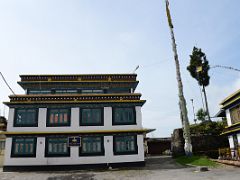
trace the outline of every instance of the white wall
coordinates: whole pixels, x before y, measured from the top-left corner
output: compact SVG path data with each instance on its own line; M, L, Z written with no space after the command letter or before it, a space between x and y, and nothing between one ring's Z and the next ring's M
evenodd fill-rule
M136 125L112 125L112 107L104 107L104 126L80 126L79 124L80 108L71 108L71 126L67 127L46 127L47 108L39 108L38 115L38 127L13 127L14 115L14 109L10 108L9 112L9 116L7 128L7 131L24 132L41 131L45 132L54 131L52 132L61 131L74 131L103 130L127 130L142 129L142 119L141 106L137 106L136 108L135 106L136 114Z
M234 145L233 136L228 136L230 148L234 148Z
M70 157L44 157L45 155L45 138L43 137L38 137L37 140L37 145L36 158L31 158L27 157L21 158L19 157L15 158L11 158L11 150L12 138L8 137L6 140L6 147L9 151L5 151L5 160L4 165L7 166L16 165L20 166L39 165L60 165L89 164L112 163L127 162L131 162L144 161L143 135L137 135L138 154L130 155L114 155L113 152L113 136L106 136L104 137L104 141L105 155L103 156L87 156L85 157L77 155L79 154L79 148L77 147L71 147L70 150Z
M5 159L4 166L17 165L21 166L26 165L56 165L87 164L108 163L129 162L144 161L143 135L137 135L138 154L130 155L113 155L113 136L109 135L104 137L105 156L88 156L84 157L79 155L79 147L71 147L70 150L71 157L45 157L45 137L37 137L37 147L36 158L21 158L19 157L15 158L11 158L11 152L12 138L7 136L6 140L6 144ZM8 120L7 131L12 132L30 132L35 131L46 132L67 131L108 130L123 130L138 129L142 129L142 121L141 106L135 107L136 113L136 125L112 125L112 107L104 107L104 126L79 126L79 122L80 108L71 108L71 127L46 127L47 108L39 108L38 119L38 127L13 127L14 115L14 109L12 108L9 109L9 118Z
M230 126L232 125L230 113L229 109L228 109L224 112L226 112L227 123L229 127Z

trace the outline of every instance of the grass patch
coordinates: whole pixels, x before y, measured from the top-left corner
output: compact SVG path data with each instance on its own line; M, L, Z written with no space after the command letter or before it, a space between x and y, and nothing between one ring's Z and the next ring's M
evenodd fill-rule
M182 157L177 157L176 160L176 162L180 163L178 164L186 165L191 164L189 165L202 166L213 167L217 167L218 165L218 164L204 156L193 156L189 157L185 156L180 156Z

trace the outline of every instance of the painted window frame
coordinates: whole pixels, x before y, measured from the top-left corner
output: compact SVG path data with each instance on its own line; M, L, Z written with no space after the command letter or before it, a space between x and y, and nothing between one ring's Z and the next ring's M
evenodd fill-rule
M37 143L37 137L12 137L11 152L11 157L18 158L22 158L20 157L27 158L36 157ZM33 154L16 154L15 152L15 148L16 140L18 139L25 139L23 140L29 139L33 139Z
M86 108L82 107L84 108L80 108L80 113L79 117L80 115L79 125L82 126L104 126L104 111L103 107L96 107L90 108ZM84 111L85 109L89 109L91 110L96 109L100 110L101 114L101 121L99 123L93 122L94 123L89 123L83 122L83 116L82 118L83 113L83 109Z
M38 108L16 108L14 111L14 121L13 126L16 127L38 127L38 114L39 112ZM34 110L35 112L35 117L34 115L35 119L35 122L31 124L25 124L27 123L23 124L25 123L21 124L17 123L17 115L19 110L26 110L24 111Z
M68 146L68 137L64 136L61 136L57 137L45 137L45 157L70 157L70 146ZM54 153L56 154L52 153L49 153L49 149L48 147L50 139L56 139L54 140L59 139L66 139L67 149L67 153L63 154L64 153Z
M137 135L114 135L113 138L113 154L116 155L129 155L138 154L138 150L137 139ZM120 138L128 137L126 136L130 136L134 137L134 146L135 150L133 151L128 151L118 152L116 149L116 144L117 140L115 139L122 137Z
M104 136L82 136L81 139L81 146L79 148L79 156L104 156L105 154L104 140ZM82 151L84 140L84 138L100 138L101 140L101 152L93 152L83 153Z
M113 127L115 125L135 125L137 124L136 119L136 111L135 106L130 106L132 107L112 107L112 123ZM121 109L120 108L122 109L127 108L132 109L133 113L133 122L116 122L115 117L116 116L115 113L117 109Z
M71 108L60 108L50 107L52 108L47 108L47 113L46 126L49 127L67 127L71 126ZM53 123L55 124L50 123L51 110L67 110L68 117L67 118L67 123L60 123L62 124L58 123Z
M230 108L229 111L232 125L233 124L235 124L240 122L240 105L235 105L235 106ZM237 118L236 116L237 114Z

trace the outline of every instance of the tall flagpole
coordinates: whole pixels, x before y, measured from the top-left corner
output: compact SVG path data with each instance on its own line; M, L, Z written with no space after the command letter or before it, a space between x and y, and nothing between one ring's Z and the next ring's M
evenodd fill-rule
M183 131L183 135L185 142L184 148L186 156L191 156L192 154L192 149L190 133L189 123L186 105L186 101L184 97L183 90L182 80L181 79L180 66L178 58L177 49L175 39L171 17L169 8L169 4L168 0L165 0L166 4L166 12L171 35L172 43L172 49L174 54L174 58L176 67L176 77L178 85L179 106L180 110L180 116L182 123Z

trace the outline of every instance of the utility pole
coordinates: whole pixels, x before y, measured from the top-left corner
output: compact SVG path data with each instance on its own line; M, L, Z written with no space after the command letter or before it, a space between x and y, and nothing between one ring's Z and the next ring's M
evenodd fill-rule
M168 0L165 0L166 6L166 12L171 35L172 43L172 49L174 54L174 58L176 67L176 75L178 86L179 105L180 111L180 116L182 123L183 130L183 134L185 142L184 148L186 156L191 156L192 154L192 149L190 133L189 122L187 113L186 102L185 98L184 98L182 81L181 78L180 70L180 66L178 58L177 49L175 39L171 17L169 8L169 4Z
M193 113L193 115L194 119L193 119L196 125L197 118L196 120L195 116L195 112L194 108L193 99L190 99L192 103Z

